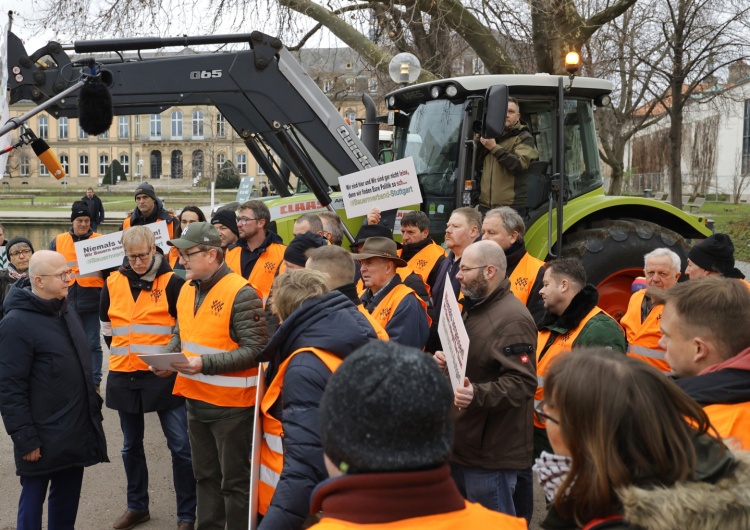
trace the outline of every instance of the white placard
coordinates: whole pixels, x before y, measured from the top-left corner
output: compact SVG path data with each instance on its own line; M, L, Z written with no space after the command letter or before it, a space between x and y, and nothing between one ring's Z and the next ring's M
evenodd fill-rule
M339 177L339 182L346 213L349 218L365 215L374 207L384 211L423 203L419 188L418 179L413 159L411 157Z
M469 338L464 325L456 297L453 291L450 275L446 272L446 280L438 328L438 333L446 360L446 364L454 391L463 386L466 369L466 363L469 347Z
M124 252L121 242L123 232L119 231L114 233L92 238L74 243L80 274L86 274L105 269L118 267L123 263ZM169 252L170 247L166 244L170 237L165 220L145 225L155 233L156 245L160 246L166 256Z
M140 359L148 365L157 369L175 371L171 366L172 363L187 362L187 357L181 352L177 352L175 353L151 354L136 354Z
M266 390L265 377L265 363L260 363L258 371L258 381L256 389L256 400L254 410L254 417L253 438L251 460L249 497L250 501L249 524L249 530L256 530L257 526L258 504L258 487L260 472L261 449L263 432L262 429L262 421L261 404Z

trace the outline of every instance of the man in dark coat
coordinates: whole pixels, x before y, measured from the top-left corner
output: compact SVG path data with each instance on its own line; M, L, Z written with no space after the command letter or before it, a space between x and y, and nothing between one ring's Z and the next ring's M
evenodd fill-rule
M180 234L180 222L178 218L170 214L164 207L162 200L157 197L154 187L148 183L141 183L135 190L134 195L136 206L131 215L124 220L121 225L120 230L123 230L131 226L136 226L145 225L165 220L170 239Z
M103 204L101 200L94 192L92 186L87 188L86 195L81 198L81 201L88 206L91 222L91 229L96 232L98 225L104 222L105 214Z
M37 529L42 527L43 504L49 487L48 528L74 529L77 514L84 467L108 461L105 436L102 428L101 401L92 384L91 358L82 324L75 311L68 308L66 299L70 274L65 258L57 252L39 251L31 257L29 279L23 279L9 290L4 307L6 314L0 325L0 411L7 431L13 441L17 475L21 477L22 490L18 508L17 529Z

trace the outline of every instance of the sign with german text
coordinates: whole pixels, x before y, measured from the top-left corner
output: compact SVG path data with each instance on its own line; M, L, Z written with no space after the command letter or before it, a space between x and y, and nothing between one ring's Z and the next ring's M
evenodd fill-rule
M118 267L123 263L124 252L121 242L123 231L118 232L84 240L74 243L79 270L79 276L110 268ZM170 238L165 220L145 225L154 232L157 246L161 247L166 257L170 248L166 243Z
M404 159L370 168L338 178L347 217L352 218L365 215L373 208L377 208L382 211L390 210L423 203L413 159L409 157Z
M466 362L469 346L469 338L465 328L455 294L451 286L451 280L449 274L447 273L438 328L438 332L445 358L451 384L455 392L458 388L462 387L466 371Z

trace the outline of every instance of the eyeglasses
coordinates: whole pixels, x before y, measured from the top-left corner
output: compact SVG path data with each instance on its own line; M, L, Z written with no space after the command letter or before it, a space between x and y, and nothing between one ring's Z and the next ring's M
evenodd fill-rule
M554 418L543 411L545 405L545 401L541 401L535 409L539 422L544 425L549 421L559 426L559 420Z
M196 251L188 253L184 253L180 252L179 255L180 259L181 259L186 263L190 261L190 256L194 255L199 253L206 252L206 250L196 250Z
M482 265L484 266L470 267L462 267L464 266L459 267L459 271L463 274L464 274L472 270L481 269L485 268L489 265Z
M28 255L32 254L32 250L30 249L20 249L22 250L15 251L10 253L10 257L14 258L23 255Z
M68 281L75 276L75 275L74 271L70 270L70 269L63 272L54 274L41 274L38 276L54 276L60 279L61 281L66 282Z
M252 221L256 221L259 219L255 218L253 218L241 217L237 219L237 224L240 225L244 225Z
M151 255L151 252L141 254L125 255L130 263L134 263L138 260L142 261L140 262L145 262Z

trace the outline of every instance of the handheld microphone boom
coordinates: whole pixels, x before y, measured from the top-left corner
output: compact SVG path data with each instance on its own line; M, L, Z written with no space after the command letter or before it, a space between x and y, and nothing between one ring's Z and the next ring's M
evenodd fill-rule
M80 90L78 101L79 113L79 123L81 128L90 135L99 135L109 130L113 120L113 108L112 99L108 86L102 82L102 73L93 61L90 66L91 74L84 85Z
M35 154L54 177L59 180L66 176L66 174L59 160L51 150L48 144L42 138L36 138L31 142L31 146Z

